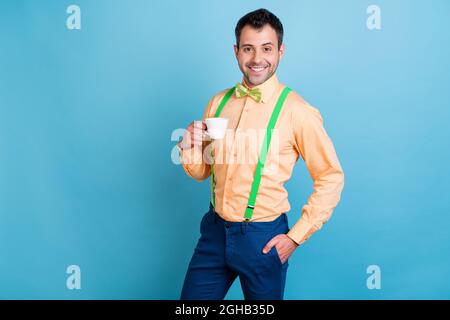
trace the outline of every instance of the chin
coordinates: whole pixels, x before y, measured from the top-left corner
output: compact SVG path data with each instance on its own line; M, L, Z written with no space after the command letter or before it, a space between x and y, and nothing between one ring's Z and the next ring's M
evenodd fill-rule
M257 86L263 83L267 80L268 80L268 79L267 75L259 77L256 78L252 77L248 77L248 79L250 83L251 84L255 86Z

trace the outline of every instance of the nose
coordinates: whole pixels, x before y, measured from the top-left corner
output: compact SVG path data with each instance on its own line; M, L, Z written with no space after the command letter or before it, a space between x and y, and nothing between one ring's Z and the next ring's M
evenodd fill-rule
M260 65L258 64L262 61L261 56L261 52L260 54L259 50L255 50L254 52L253 59L254 63Z

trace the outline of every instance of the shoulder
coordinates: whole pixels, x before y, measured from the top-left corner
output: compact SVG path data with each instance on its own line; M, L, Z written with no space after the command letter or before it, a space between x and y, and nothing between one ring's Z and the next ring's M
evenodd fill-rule
M230 87L222 90L213 95L212 99L210 100L214 101L218 101L219 104L220 102L231 89L234 89L234 87Z
M292 117L295 122L301 122L306 119L310 119L314 118L322 120L319 109L307 102L300 94L293 90L289 94L286 100L286 103L291 112Z
M207 114L208 112L208 117L212 117L212 115L214 115L220 103L225 96L230 90L234 88L235 87L231 87L222 90L216 93L211 97L209 102L208 105L208 109Z

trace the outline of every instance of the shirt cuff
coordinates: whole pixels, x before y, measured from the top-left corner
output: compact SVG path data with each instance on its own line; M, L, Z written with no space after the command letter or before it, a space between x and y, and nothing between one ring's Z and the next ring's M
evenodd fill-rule
M316 228L314 227L315 226L303 218L300 218L297 222L290 230L287 234L288 238L289 237L295 242L299 245L303 243L314 233Z

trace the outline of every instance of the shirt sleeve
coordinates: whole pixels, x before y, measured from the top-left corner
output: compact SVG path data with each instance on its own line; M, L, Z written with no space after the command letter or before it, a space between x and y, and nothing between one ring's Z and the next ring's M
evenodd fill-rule
M315 108L309 105L305 105L300 107L301 112L293 112L292 120L295 142L295 147L304 161L311 177L313 180L313 191L308 200L306 205L303 206L301 217L290 230L287 235L298 244L304 243L312 234L320 229L330 218L334 209L340 200L340 196L344 185L344 174L338 159L332 142L325 130L323 126L323 120L319 111Z
M211 141L203 141L203 145L195 145L191 148L182 150L179 151L181 161L183 168L187 175L200 182L206 179L210 176L211 172L211 167L210 165L203 156L209 145L210 145ZM206 107L203 115L202 120L206 119L209 115L212 106L215 100L213 96L213 98L211 98Z

